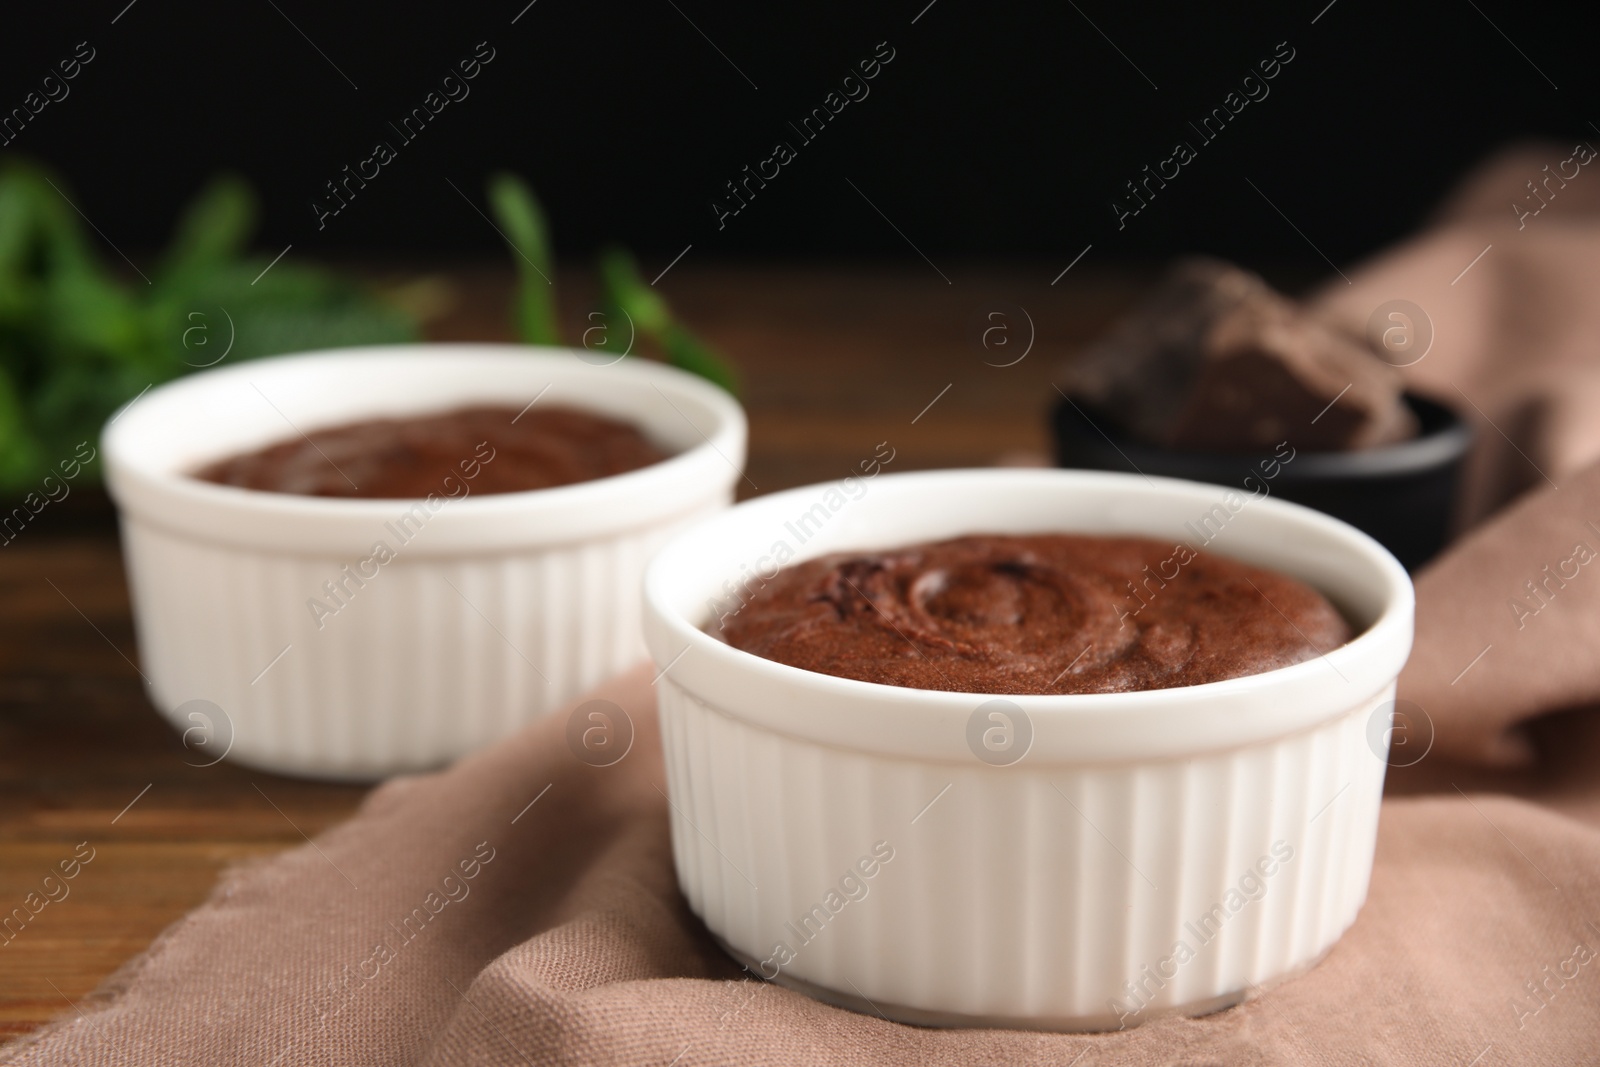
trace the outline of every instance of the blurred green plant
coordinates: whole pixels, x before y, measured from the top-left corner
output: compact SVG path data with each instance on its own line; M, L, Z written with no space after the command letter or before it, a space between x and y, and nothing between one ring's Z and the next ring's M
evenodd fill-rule
M412 341L419 335L416 316L345 277L292 261L277 262L246 252L258 218L257 200L245 181L228 175L216 178L188 205L152 275L130 280L106 268L60 180L34 164L12 160L0 164L0 500L29 491L82 441L95 441L114 409L156 384L223 362L312 349ZM598 260L604 330L592 349L623 357L641 340L668 362L737 393L738 378L730 364L681 325L659 294L643 281L629 252L609 248ZM528 185L513 174L496 174L488 185L490 207L513 253L519 276L513 312L517 334L528 344L560 345L554 294L554 264L544 212ZM86 467L87 479L98 479L98 462Z
M517 272L514 319L519 336L528 344L555 345L560 344L554 300L554 266L548 238L548 228L542 208L525 182L512 174L500 173L491 177L487 188L490 206L514 255Z
M736 395L740 384L732 364L698 339L678 321L661 295L643 280L630 253L617 247L602 251L598 263L604 324L599 341L589 345L586 330L584 344L596 351L627 355L641 338L669 363L705 378ZM501 173L491 177L488 188L489 203L513 255L518 274L514 320L520 337L529 344L560 344L554 298L554 269L544 212L529 186L516 175Z
M217 363L305 349L414 340L418 331L411 316L332 273L292 262L277 262L245 253L258 214L249 186L233 176L216 178L187 208L152 275L120 280L98 257L60 180L34 165L12 160L0 166L0 498L29 490L82 440L94 441L114 409L151 386ZM98 464L92 464L87 477L98 477Z

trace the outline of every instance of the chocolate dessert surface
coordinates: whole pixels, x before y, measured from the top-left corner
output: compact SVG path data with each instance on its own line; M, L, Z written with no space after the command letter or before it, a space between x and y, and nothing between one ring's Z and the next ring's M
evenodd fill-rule
M771 579L752 578L742 607L707 626L733 646L777 662L829 675L905 687L1002 695L1100 693L1187 686L1255 674L1305 661L1342 645L1353 636L1347 622L1319 592L1293 578L1183 545L1131 536L977 535L888 551L829 555L784 568Z
M227 485L273 492L330 497L399 499L513 492L569 485L632 471L668 458L632 424L595 413L554 404L527 408L476 406L414 417L373 419L312 431L251 452L214 462L195 473L200 479Z
M1108 418L1134 438L1156 445L1206 451L1266 452L1282 441L1306 451L1346 451L1394 443L1416 435L1417 421L1404 401L1402 376L1363 340L1334 330L1267 285L1259 276L1218 260L1196 258L1180 261L1145 301L1063 369L1063 393Z

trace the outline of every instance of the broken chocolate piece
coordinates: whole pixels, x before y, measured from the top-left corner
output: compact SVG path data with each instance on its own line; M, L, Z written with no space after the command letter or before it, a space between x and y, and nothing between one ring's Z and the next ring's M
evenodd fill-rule
M1063 392L1108 417L1131 436L1163 446L1210 451L1261 451L1286 440L1306 451L1345 451L1390 443L1416 434L1416 420L1404 402L1401 376L1358 341L1315 321L1253 274L1217 260L1193 259L1179 262L1153 295L1068 367Z

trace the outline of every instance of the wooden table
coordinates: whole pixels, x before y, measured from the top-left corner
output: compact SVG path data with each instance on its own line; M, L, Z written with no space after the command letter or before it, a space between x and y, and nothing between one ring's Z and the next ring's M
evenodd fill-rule
M200 769L144 695L115 531L106 521L71 524L46 512L0 553L0 915L24 905L49 870L86 841L94 858L70 884L70 896L45 904L8 943L0 935L0 1039L27 1031L64 1012L208 894L221 868L288 848L347 816L361 801L365 787L304 782L223 764ZM685 320L741 366L753 432L745 496L841 477L886 440L896 452L889 470L988 465L1007 455L1047 453L1046 412L1056 396L1049 382L1057 364L1135 296L1149 275L1076 269L1056 286L1048 284L1060 265L962 270L945 263L949 284L932 269L698 269L684 262L661 285ZM443 276L446 308L428 327L435 339L504 340L509 278L497 269L465 269ZM581 278L561 294L570 338L581 334L587 294Z

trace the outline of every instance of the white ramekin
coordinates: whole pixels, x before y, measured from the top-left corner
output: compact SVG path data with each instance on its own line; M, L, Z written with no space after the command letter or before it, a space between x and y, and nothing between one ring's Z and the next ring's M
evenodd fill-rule
M921 1024L1114 1030L1168 1011L1211 1011L1316 961L1351 924L1366 895L1374 849L1395 680L1411 648L1413 592L1405 571L1379 544L1347 525L1302 507L1188 482L1092 472L979 470L890 475L762 497L707 520L666 546L646 571L646 639L663 675L659 689L676 871L687 900L715 935L755 972L842 1004ZM1125 533L1196 544L1195 529L1220 530L1206 549L1290 574L1325 592L1360 632L1349 645L1288 668L1202 686L1100 695L1018 696L995 708L992 696L893 687L811 673L738 651L706 632L785 557L886 548L974 533Z
M232 734L204 749L265 769L315 776L369 778L438 765L515 730L643 657L639 583L650 554L687 523L728 506L745 458L746 424L740 408L725 392L691 375L637 359L596 367L572 351L503 345L440 344L347 349L260 360L197 374L151 390L113 415L102 436L107 486L119 511L142 664L157 707L183 730L198 725L176 710L194 699L218 705ZM623 475L549 490L473 495L461 470L440 469L439 507L409 501L319 498L224 487L189 476L199 465L310 431L372 417L428 413L476 402L522 405L570 404L633 421L673 458ZM379 540L396 552L387 563L369 562ZM337 613L313 612L314 599Z

